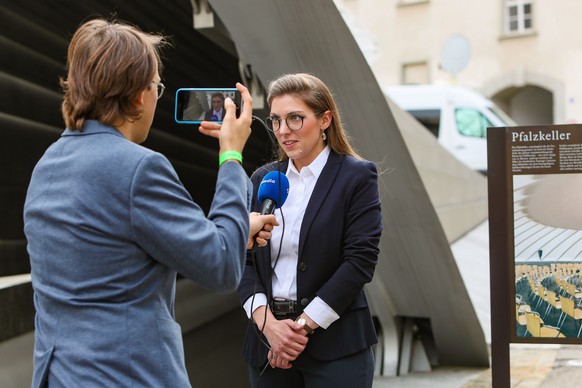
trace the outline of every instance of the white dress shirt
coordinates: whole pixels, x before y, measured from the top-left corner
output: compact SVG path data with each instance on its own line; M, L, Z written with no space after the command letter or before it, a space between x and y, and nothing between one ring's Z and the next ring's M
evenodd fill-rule
M299 236L304 215L311 196L318 179L329 157L330 150L328 145L311 164L302 168L300 172L295 168L294 163L290 160L286 173L289 183L289 195L281 209L276 209L274 213L280 225L272 230L271 245L271 264L273 268L272 283L273 296L297 301L297 271ZM339 315L317 296L305 307L304 312L321 327L325 329L333 322L338 319ZM251 306L253 311L263 305L268 305L266 294L257 294L248 299L243 306L249 318L251 317ZM280 254L277 260L280 246ZM283 224L285 229L283 234Z
M224 118L224 111L222 107L219 111L214 110L212 111L212 115L216 115L218 121L222 121Z

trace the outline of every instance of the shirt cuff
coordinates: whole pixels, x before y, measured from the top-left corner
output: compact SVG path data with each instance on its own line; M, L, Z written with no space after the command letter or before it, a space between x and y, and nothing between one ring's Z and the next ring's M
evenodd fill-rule
M326 329L334 322L339 319L339 315L328 305L321 299L321 298L317 297L308 304L304 310L305 314L307 314L320 328Z
M268 305L267 301L267 297L266 294L258 293L260 294L255 294L247 299L243 305L243 309L244 309L246 313L248 318L251 319L252 317L252 313L259 307Z

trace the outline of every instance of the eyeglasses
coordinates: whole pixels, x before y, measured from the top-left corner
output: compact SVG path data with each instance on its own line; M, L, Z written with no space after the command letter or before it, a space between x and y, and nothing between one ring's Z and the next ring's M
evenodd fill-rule
M156 85L157 89L157 99L160 99L163 94L165 89L165 85L163 83L159 82L152 81L152 83Z
M306 115L302 115L295 113L290 114L286 117L271 116L266 118L265 121L268 129L273 132L277 132L281 127L282 121L284 120L288 128L293 131L298 131L303 128L304 119L308 116L318 115L322 112L317 112L315 113Z

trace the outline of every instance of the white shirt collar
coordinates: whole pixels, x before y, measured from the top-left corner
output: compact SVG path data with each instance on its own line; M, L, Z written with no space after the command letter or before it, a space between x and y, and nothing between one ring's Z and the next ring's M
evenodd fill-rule
M303 167L302 171L306 168L317 180L327 162L330 152L330 148L327 144L326 146L315 159L310 165ZM287 175L292 172L298 175L302 175L296 168L292 162L292 160L289 160L287 171Z

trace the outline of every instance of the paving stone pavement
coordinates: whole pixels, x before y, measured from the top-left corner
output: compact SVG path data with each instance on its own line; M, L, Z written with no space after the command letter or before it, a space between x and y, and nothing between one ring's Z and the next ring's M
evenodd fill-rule
M555 388L582 387L582 345L550 345L528 344L510 344L510 364L511 388ZM375 377L373 388L413 387L418 388L492 388L491 373L491 368L467 368L441 367L429 372L419 372L397 377Z

